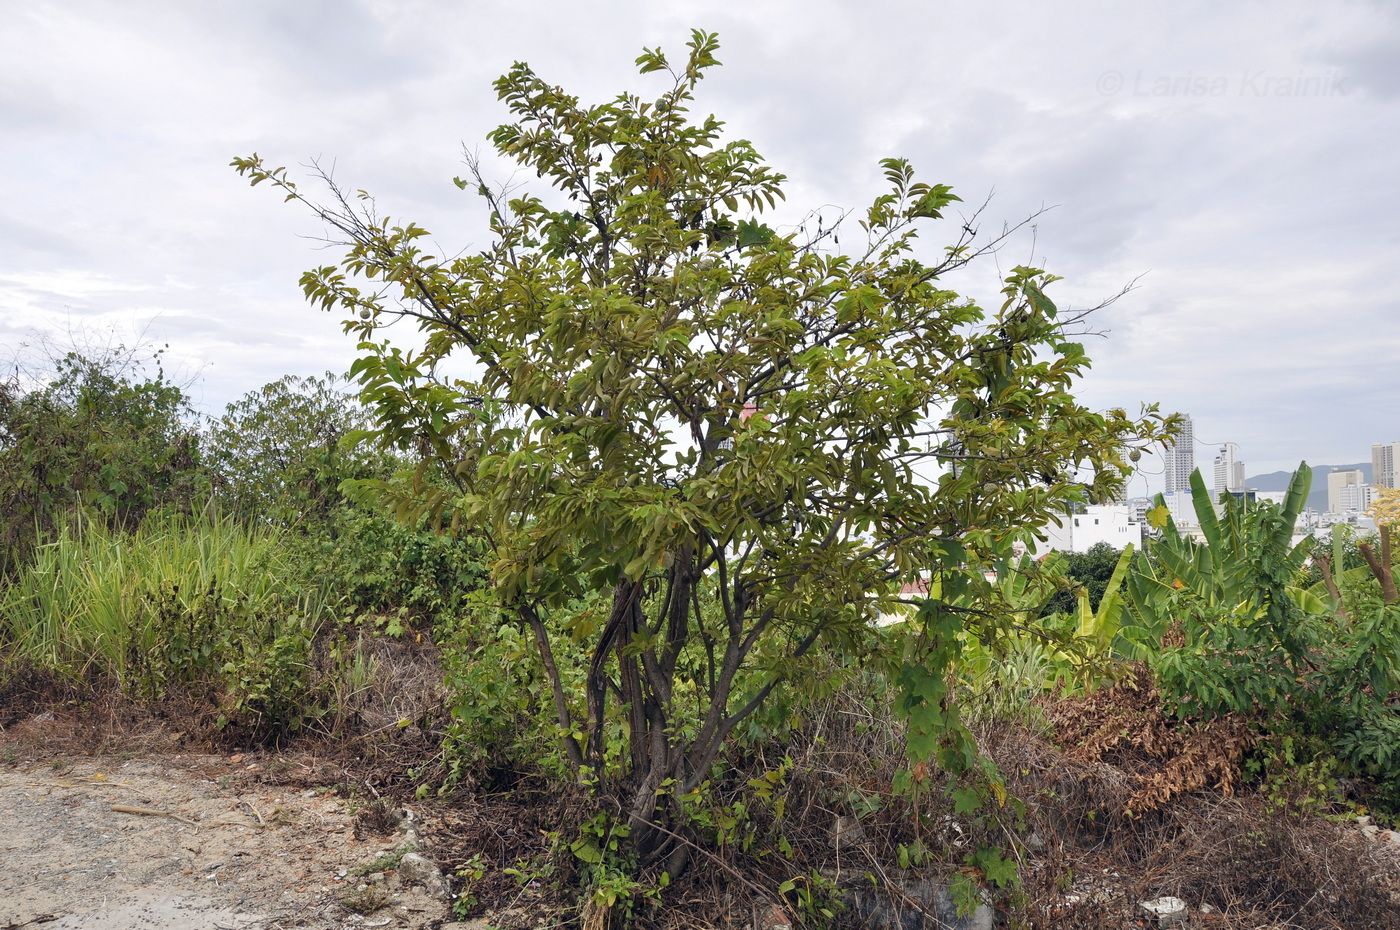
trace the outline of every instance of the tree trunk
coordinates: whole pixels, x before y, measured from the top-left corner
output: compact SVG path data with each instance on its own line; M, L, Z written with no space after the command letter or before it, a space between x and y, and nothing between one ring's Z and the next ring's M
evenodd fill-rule
M1324 583L1329 595L1337 605L1336 610L1338 617L1344 621L1349 619L1347 612L1343 604L1341 593L1335 579L1330 557L1320 553L1314 557L1318 565Z
M1390 605L1400 603L1400 594L1397 590L1390 558L1391 550L1390 527L1383 525L1380 529L1380 551L1378 555L1368 543L1361 543L1358 547L1369 568L1380 584L1383 603Z

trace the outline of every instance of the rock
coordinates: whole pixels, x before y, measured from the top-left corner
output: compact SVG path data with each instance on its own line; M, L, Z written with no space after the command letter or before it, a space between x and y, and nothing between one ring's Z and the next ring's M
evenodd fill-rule
M1368 839L1374 840L1378 838L1381 832L1380 828L1372 824L1365 824L1360 827L1361 832Z
M833 843L838 852L863 843L866 839L865 831L857 818L846 815L836 817L833 829Z
M1044 850L1045 846L1045 841L1038 832L1033 831L1025 838L1025 844L1027 849L1033 852L1039 852Z
M1140 907L1150 915L1155 918L1159 927L1168 927L1184 921L1188 916L1187 905L1181 899L1171 896L1166 896L1148 901L1140 902Z
M1392 846L1400 848L1400 832L1393 830L1387 830L1382 833L1380 839Z
M416 826L417 817L411 809L404 808L400 821L403 831L403 838L402 845L412 848L416 848L419 842L419 835Z
M1357 824L1362 827L1372 825L1373 819L1368 815L1364 815L1354 818Z
M775 904L761 910L755 917L754 930L792 930L793 924L792 919L783 908Z
M437 865L425 856L415 852L404 854L398 863L398 875L405 884L415 884L423 886L429 893L436 897L446 898L449 894L448 885Z
M852 886L848 891L851 913L858 925L873 930L992 930L995 912L985 903L980 904L969 916L959 916L946 884L930 879L910 879L898 882L898 890L908 901L901 899L900 894L891 895L888 891L874 891L868 884Z

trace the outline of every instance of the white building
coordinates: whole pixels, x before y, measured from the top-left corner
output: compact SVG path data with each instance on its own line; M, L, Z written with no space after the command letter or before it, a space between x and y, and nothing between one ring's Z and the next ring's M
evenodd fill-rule
M1371 484L1361 483L1346 485L1339 489L1338 498L1339 509L1334 509L1334 513L1343 514L1353 512L1363 512L1368 510L1375 501L1375 489Z
M1169 493L1178 492L1190 493L1190 477L1195 468L1195 447L1193 423L1189 415L1184 415L1181 429L1175 441L1167 445L1163 454L1165 470L1165 491Z
M1371 484L1376 487L1387 488L1400 487L1400 441L1388 443L1376 443L1372 445L1372 471Z
M1169 492L1163 494L1163 499L1173 521L1181 528L1198 526L1199 522L1196 514L1192 495L1189 489Z
M1220 493L1244 491L1244 463L1240 458L1238 444L1231 442L1226 442L1220 446L1214 460L1214 490L1217 497Z
M1115 548L1121 549L1130 543L1138 548L1142 543L1142 523L1136 521L1133 506L1124 504L1108 504L1087 506L1082 513L1063 514L1042 529L1047 540L1041 548L1046 551L1085 552L1097 543L1107 543Z
M1357 534L1364 535L1377 532L1377 526L1375 520L1363 513L1354 511L1342 514L1326 513L1317 516L1308 529L1314 537L1320 541L1325 542L1329 540L1333 527L1339 525L1352 527Z
M1360 495L1356 488L1365 485L1364 473L1358 469L1344 470L1337 469L1327 474L1328 500L1328 512L1336 514L1345 513L1349 510L1360 510L1366 508L1354 506Z

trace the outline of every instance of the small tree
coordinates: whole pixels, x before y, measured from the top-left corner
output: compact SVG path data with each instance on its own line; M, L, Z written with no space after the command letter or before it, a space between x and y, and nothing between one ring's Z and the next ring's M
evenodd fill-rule
M1122 551L1105 542L1099 542L1084 552L1071 552L1064 555L1065 574L1070 582L1087 594L1089 606L1093 609L1097 608L1117 567ZM1040 610L1042 617L1056 613L1074 613L1078 608L1078 591L1071 589L1058 591Z
M233 511L245 517L285 524L323 518L342 501L340 482L388 473L395 464L389 457L360 448L349 448L341 440L371 424L368 414L346 382L329 373L322 378L286 376L263 386L228 405L224 414L210 424L208 444L210 466L218 475L220 488Z
M876 612L897 600L901 581L935 574L939 623L909 624L913 673L905 678L914 754L927 757L951 722L938 687L946 654L948 625L990 636L1015 619L967 596L986 587L983 573L1069 500L1115 492L1127 474L1126 449L1158 438L1164 418L1087 410L1070 393L1089 361L1044 289L1054 278L1035 268L1013 268L991 313L945 288L942 278L1002 242L976 243L976 215L955 224L957 240L930 262L916 256L917 235L959 200L946 185L919 182L903 159L882 162L888 188L859 219L857 233L816 213L784 233L761 221L781 197L782 180L746 141L723 141L719 119L691 119L692 96L719 48L715 36L696 31L678 68L656 49L638 58L641 73L662 73L667 87L651 101L629 94L588 106L518 63L494 85L515 119L490 134L496 149L550 182L547 196L491 187L474 157L458 186L485 198L493 240L481 251L451 259L429 253L421 226L391 222L330 184L330 204L311 203L283 170L252 156L233 161L239 172L310 205L348 247L341 263L308 271L301 283L310 302L348 312L347 330L361 339L353 371L378 419L374 437L438 461L455 484L451 491L401 492L400 501L449 516L489 538L495 597L536 643L563 752L585 781L615 796L643 862L673 851L679 797L703 784L731 734L819 649L864 656ZM426 337L423 351L407 352L381 339L381 326L398 318L414 321ZM580 693L557 661L562 637L584 647ZM476 382L446 377L441 364L463 352L480 370ZM606 599L603 616L568 609L586 594ZM626 743L610 764L609 722L620 720Z

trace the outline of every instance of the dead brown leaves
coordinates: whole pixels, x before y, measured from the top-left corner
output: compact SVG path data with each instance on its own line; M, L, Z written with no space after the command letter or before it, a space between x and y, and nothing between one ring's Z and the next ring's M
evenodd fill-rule
M1165 712L1148 668L1139 665L1122 681L1085 697L1057 701L1047 709L1057 739L1072 760L1088 764L1107 762L1125 772L1132 781L1134 789L1123 810L1129 817L1160 809L1177 796L1211 787L1231 796L1239 782L1242 761L1254 739L1245 719L1236 715L1201 721L1176 721Z

